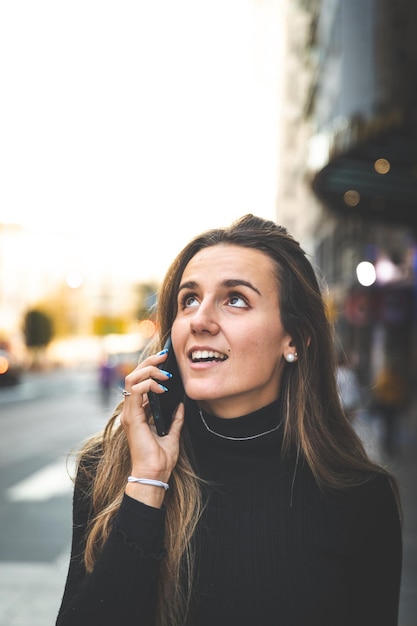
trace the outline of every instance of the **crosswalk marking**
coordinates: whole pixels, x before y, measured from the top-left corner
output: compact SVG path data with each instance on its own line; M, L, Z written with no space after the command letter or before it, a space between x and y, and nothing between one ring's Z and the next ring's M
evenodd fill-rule
M70 477L73 475L74 467L67 457L63 457L35 472L25 479L10 487L5 492L6 498L10 501L14 502L27 501L46 501L53 497L66 495L72 492L73 487L73 483Z

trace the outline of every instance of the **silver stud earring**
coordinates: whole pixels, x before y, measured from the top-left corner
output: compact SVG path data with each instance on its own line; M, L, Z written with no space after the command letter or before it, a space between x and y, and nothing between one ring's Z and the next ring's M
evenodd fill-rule
M295 356L293 353L290 353L286 355L285 358L288 363L293 363L295 359L296 354Z

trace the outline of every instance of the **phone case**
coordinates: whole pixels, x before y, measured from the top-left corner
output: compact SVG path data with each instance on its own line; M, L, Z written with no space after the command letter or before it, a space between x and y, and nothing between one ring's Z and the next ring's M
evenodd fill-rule
M148 392L148 397L157 432L159 436L164 436L168 434L174 413L180 402L183 401L184 394L184 390L178 367L170 338L165 343L165 349L168 349L168 355L166 360L160 364L159 368L171 373L173 378L163 382L164 386L169 390L161 394L154 393L153 391Z

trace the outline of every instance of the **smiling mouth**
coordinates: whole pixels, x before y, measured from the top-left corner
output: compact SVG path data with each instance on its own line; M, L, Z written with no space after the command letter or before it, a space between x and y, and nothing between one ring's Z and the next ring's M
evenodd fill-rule
M196 363L197 362L212 362L210 361L220 362L224 361L228 358L227 355L214 351L203 350L201 351L198 350L191 353L190 357L191 357L192 362Z

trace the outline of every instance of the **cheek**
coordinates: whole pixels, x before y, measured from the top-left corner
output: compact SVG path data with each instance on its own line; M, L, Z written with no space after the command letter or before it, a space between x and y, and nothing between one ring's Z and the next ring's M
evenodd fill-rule
M249 333L245 342L244 341L245 348L242 354L242 361L252 368L258 368L263 371L273 371L281 364L284 350L284 337L282 333L276 331L269 333L264 330L258 334Z
M274 345L274 340L266 336L264 338L252 336L244 342L243 348L239 353L239 360L242 371L255 373L258 372L271 371L276 365L279 358L279 351L278 346Z
M185 337L183 326L178 322L177 318L175 318L171 330L171 338L174 349L176 353L180 354L183 348Z
M246 332L243 338L243 345L246 345L248 351L250 350L255 353L260 355L275 354L283 351L284 333L281 328L277 327L276 319L268 325L264 323L258 327L254 327Z

